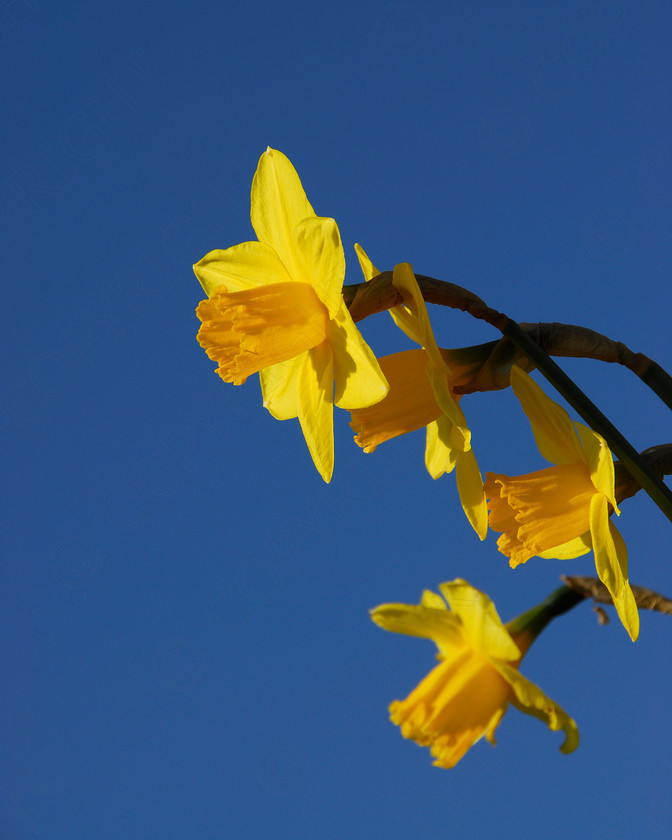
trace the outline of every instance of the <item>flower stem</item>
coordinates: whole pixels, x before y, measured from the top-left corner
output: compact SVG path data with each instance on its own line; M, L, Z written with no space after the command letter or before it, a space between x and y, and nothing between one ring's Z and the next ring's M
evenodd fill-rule
M552 359L510 318L498 326L503 334L526 354L542 374L579 414L593 430L602 435L621 462L668 518L672 522L672 492L628 441L598 408Z

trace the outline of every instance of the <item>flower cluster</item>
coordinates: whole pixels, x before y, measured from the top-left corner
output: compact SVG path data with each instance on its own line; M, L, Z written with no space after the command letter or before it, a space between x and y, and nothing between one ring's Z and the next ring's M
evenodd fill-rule
M613 458L603 437L572 419L521 367L510 363L510 385L530 423L540 453L552 466L518 477L479 470L461 400L468 384L487 379L487 345L456 351L438 347L423 295L411 266L403 262L395 266L391 279L399 302L389 310L394 322L418 347L378 358L358 331L342 294L346 262L336 221L313 212L294 167L284 155L270 148L261 156L251 189L251 221L258 239L209 253L193 267L207 297L195 310L202 323L197 338L225 382L241 384L258 372L264 407L278 420L298 418L314 465L327 483L332 477L334 461L333 406L349 410L356 443L368 454L392 438L425 428L425 465L433 480L454 470L460 501L467 519L482 541L489 529L502 533L496 544L513 568L533 558L576 558L592 550L598 575L608 590L623 624L634 641L639 631L638 611L628 580L627 550L610 516L620 514L616 500ZM389 712L404 736L430 747L437 765L451 768L482 735L494 743L494 733L509 703L565 732L564 752L571 752L579 742L574 720L518 671L523 655L545 622L538 608L531 620L503 625L488 597L460 579L441 585L442 597L426 590L419 605L387 604L372 610L372 620L387 630L430 638L436 643L440 662L404 701L394 701ZM355 248L367 283L381 274L358 244Z

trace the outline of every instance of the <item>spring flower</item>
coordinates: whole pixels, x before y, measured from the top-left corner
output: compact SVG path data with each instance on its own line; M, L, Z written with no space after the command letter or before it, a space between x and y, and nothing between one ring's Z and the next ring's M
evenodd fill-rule
M639 633L639 616L628 578L628 558L624 540L610 519L610 508L620 516L615 497L614 467L611 454L603 438L581 423L574 424L565 410L549 398L527 373L514 366L511 375L512 386L531 425L540 453L555 466L525 475L512 477L490 473L486 474L485 490L490 511L489 522L491 529L502 532L498 540L498 549L509 558L512 568L535 556L564 559L577 557L593 549L598 575L611 594L620 619L634 642Z
M425 303L410 265L403 263L396 266L393 273L393 284L404 296L404 304L389 310L395 322L420 348L390 355L377 360L390 386L387 398L367 408L352 411L351 426L356 433L355 442L367 452L373 452L378 444L402 434L426 427L425 465L434 479L456 468L457 485L461 503L469 521L482 540L487 534L487 509L482 480L471 444L471 434L459 403L460 395L454 393L453 387L469 380L481 362L480 358L460 364L447 364L448 351L439 350L434 337ZM367 281L379 273L360 246L355 246Z
M259 240L208 253L193 269L209 298L196 309L202 324L197 337L210 358L218 362L217 372L226 383L242 384L248 376L259 371L264 405L275 418L282 420L298 417L313 460L324 480L329 482L334 468L333 403L345 409L364 408L384 398L389 388L374 356L354 324L341 295L346 263L336 221L315 215L293 166L283 154L270 148L261 156L253 181L251 196L251 221Z
M375 623L389 631L433 639L438 648L437 658L441 661L403 701L395 701L389 706L391 720L400 727L403 736L431 749L435 765L446 768L455 766L472 745L483 737L494 745L494 733L510 703L523 712L543 720L551 730L563 730L566 736L561 751L571 753L578 745L579 737L576 724L557 704L518 672L520 661L537 634L552 616L550 610L540 618L540 607L507 627L503 625L491 600L464 580L458 579L438 586L445 600L434 592L424 591L420 605L386 604L373 609L370 616Z

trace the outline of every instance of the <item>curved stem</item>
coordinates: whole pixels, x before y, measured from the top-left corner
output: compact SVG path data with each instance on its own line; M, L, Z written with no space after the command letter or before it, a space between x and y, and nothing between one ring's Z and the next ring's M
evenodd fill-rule
M638 482L668 518L672 522L672 492L621 433L554 361L511 319L506 319L506 323L500 327L502 333L525 352L542 374L579 414L591 428L603 437L628 471Z
M595 431L602 435L627 470L672 522L672 492L648 465L620 432L521 326L504 314L492 309L476 295L460 286L422 275L415 275L425 301L462 310L493 325L521 351L588 424ZM402 295L392 284L392 272L387 271L367 282L342 288L344 299L355 321L402 303ZM656 376L648 365L644 371L643 380L649 371L649 379L664 384L665 377Z

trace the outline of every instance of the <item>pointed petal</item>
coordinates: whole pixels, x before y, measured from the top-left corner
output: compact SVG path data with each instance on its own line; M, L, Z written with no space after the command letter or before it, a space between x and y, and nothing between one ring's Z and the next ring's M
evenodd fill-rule
M508 661L520 660L521 652L501 621L494 604L487 595L471 586L465 580L457 579L440 585L439 589L448 603L452 612L460 618L466 636L473 647L487 656Z
M345 260L338 227L334 219L314 216L303 220L295 227L294 236L302 258L303 270L300 279L311 284L315 290L319 298L327 308L330 318L334 318L342 302L342 288L345 275Z
M573 423L564 409L548 397L537 383L518 366L513 365L511 371L511 385L525 413L530 421L537 445L542 456L551 463L559 465L581 461L585 463L585 456L582 450Z
M297 394L296 390L298 373L301 366L306 361L306 352L287 362L265 368L259 373L263 404L275 419L282 420L295 418L298 414Z
M458 491L463 509L470 523L482 541L486 538L488 527L488 512L487 503L484 491L484 485L473 450L469 450L460 454L457 461L456 478Z
M463 438L459 430L443 413L438 419L428 424L427 429L425 455L425 465L432 478L437 479L444 474L452 471L457 462L458 456L462 454L463 446ZM457 439L456 445L453 439L455 435Z
M458 620L444 608L438 608L421 605L411 605L391 603L381 605L370 611L371 620L382 628L392 632L431 639L442 649L460 647L465 644Z
M251 193L251 221L258 238L263 243L275 250L293 278L298 278L301 261L294 236L295 227L304 219L315 215L312 207L308 201L297 173L288 158L280 152L269 148L261 157L253 181Z
M296 385L298 415L302 430L315 465L325 482L329 483L333 474L334 454L333 421L333 363L331 350L327 341L309 351L297 374Z
M422 345L425 349L434 368L438 371L443 371L447 377L450 371L437 346L433 333L426 305L411 266L409 263L402 263L395 266L393 273L393 284L403 295L405 304L415 319Z
M206 294L210 297L219 286L224 285L229 293L237 292L272 283L287 282L291 279L277 253L270 247L260 242L245 242L225 250L213 250L192 267Z
M423 590L421 601L421 606L447 611L447 605L444 599L438 594L430 590Z
M633 641L637 639L639 631L639 618L636 604L628 580L627 548L619 532L609 520L607 499L602 494L595 494L590 504L590 530L598 575L610 593L620 619Z
M393 274L393 285L403 294L406 306L410 310L419 342L427 352L428 360L427 372L438 404L444 413L463 432L465 450L469 448L470 434L463 414L458 405L457 399L452 395L449 383L451 372L436 343L431 326L426 305L411 267L407 262L396 265Z
M592 550L592 542L589 531L586 534L568 541L558 546L552 548L546 551L540 551L536 556L547 559L572 559L588 553Z
M620 511L616 505L615 492L615 479L613 459L607 443L600 435L578 421L576 426L590 472L591 481L597 490L607 498L614 508L615 512L620 516Z
M341 408L350 410L368 407L381 401L388 394L389 386L376 358L355 325L342 298L336 317L328 322L328 340L333 353L335 380L335 402Z
M422 340L418 325L414 317L406 307L402 305L390 308L389 313L397 326L413 341L422 345ZM367 282L381 273L373 264L364 250L359 244L355 244L355 248L360 264L362 271Z
M367 282L380 273L378 269L373 264L361 245L356 242L354 246L365 280Z
M557 703L544 694L542 690L524 677L515 669L501 662L492 662L493 665L512 687L515 696L511 701L521 712L531 715L545 722L552 731L563 730L566 739L560 749L565 754L572 753L579 745L579 733L575 722Z

